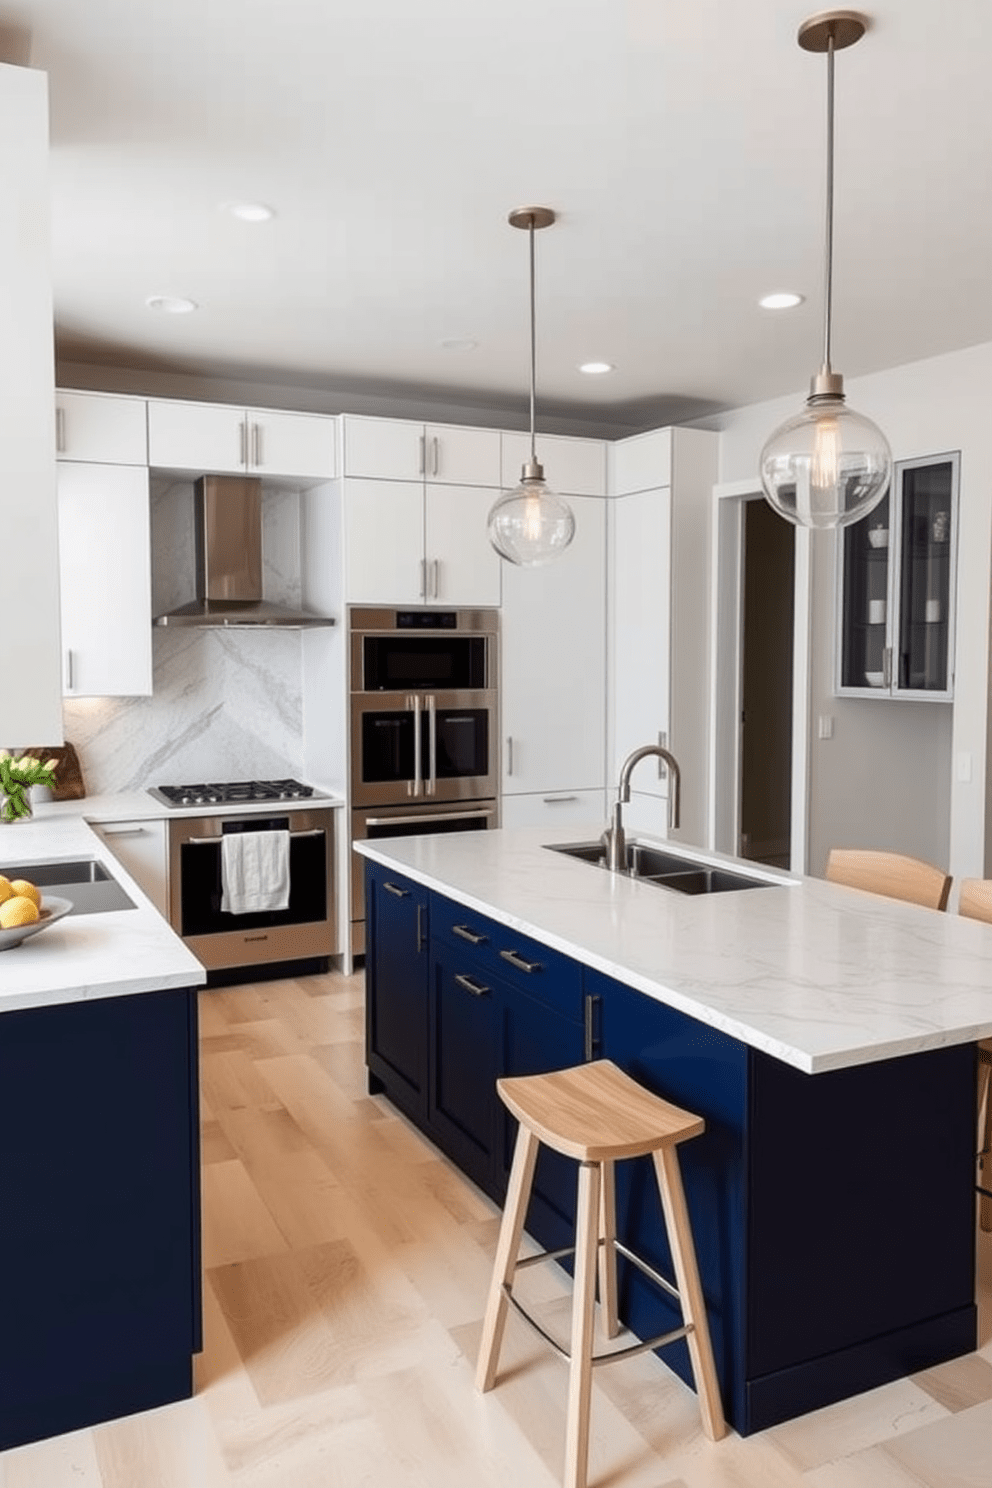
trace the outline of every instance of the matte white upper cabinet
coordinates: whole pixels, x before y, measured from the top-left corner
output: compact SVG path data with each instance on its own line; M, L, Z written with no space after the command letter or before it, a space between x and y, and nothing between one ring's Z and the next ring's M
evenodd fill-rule
M572 792L602 792L604 782L606 722L606 502L600 499L576 497L573 504L577 529L572 544L552 564L531 568L504 565L501 640L502 786L504 797L527 794L558 798L545 801L547 812L538 811L529 819L563 821L571 818ZM602 794L591 797L593 812L602 814ZM577 803L589 810L589 801Z
M1 745L14 749L59 742L63 736L59 667L58 576L48 157L48 96L46 75L30 68L0 64L0 172L4 185L0 203L0 531L3 537L2 595L8 642L0 648Z
M145 466L103 465L63 462L58 467L58 514L63 662L63 691L66 696L121 696L152 694L152 635L148 472Z
M487 515L496 493L485 488L431 485L403 481L348 479L344 483L346 593L348 602L407 605L433 603L474 607L499 606L501 594L500 560L487 540Z
M156 399L148 403L148 463L153 467L203 473L250 474L278 479L317 481L334 478L336 420L329 416Z
M343 420L343 466L345 475L372 479L422 481L437 484L472 485L496 488L500 482L500 436L497 430L441 425L428 425L402 420L389 420L346 415Z
M72 461L145 465L147 461L147 415L145 399L97 393L58 390L56 394L56 450L59 461Z
M546 481L552 490L563 495L605 496L607 487L607 460L605 443L599 440L538 434L536 442L537 459L544 467ZM529 433L503 431L502 438L500 484L505 489L512 489L519 484L523 467L530 459L531 442Z

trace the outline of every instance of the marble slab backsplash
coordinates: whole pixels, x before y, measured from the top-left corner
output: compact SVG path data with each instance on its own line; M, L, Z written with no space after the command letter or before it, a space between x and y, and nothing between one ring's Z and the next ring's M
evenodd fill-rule
M301 631L275 628L235 629L153 628L153 693L151 697L65 699L63 706L65 736L78 751L88 794L99 794L140 789L153 785L303 776ZM152 604L156 615L194 599L193 486L189 481L153 480L151 494ZM299 500L296 492L266 489L263 500L263 588L266 599L294 606L300 605Z

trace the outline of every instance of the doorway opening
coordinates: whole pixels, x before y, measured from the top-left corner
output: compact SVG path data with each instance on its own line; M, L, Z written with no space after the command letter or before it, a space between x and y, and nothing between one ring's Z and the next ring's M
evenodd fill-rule
M739 838L737 850L741 857L783 868L790 867L792 834L794 637L795 621L795 528L776 513L763 498L744 501L741 570L742 606L739 760Z

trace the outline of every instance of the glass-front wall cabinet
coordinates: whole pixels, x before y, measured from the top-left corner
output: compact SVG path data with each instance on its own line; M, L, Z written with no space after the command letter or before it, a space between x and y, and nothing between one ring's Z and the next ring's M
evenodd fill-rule
M868 516L843 530L838 601L837 694L843 696L876 696L945 700L953 697L955 571L959 470L959 455L955 453L896 463L889 492Z

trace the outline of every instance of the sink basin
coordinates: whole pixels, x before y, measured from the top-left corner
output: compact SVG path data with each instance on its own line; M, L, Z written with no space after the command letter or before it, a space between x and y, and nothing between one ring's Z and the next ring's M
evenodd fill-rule
M751 877L737 871L699 861L636 841L629 841L627 845L627 865L624 871L627 876L690 895L735 891L770 886L770 880ZM573 844L547 845L549 849L605 869L607 860L602 845L599 841Z
M35 884L47 896L63 898L72 902L74 915L99 913L135 908L134 903L100 860L90 860L42 862L18 866L0 866L0 871L9 879L23 878Z

